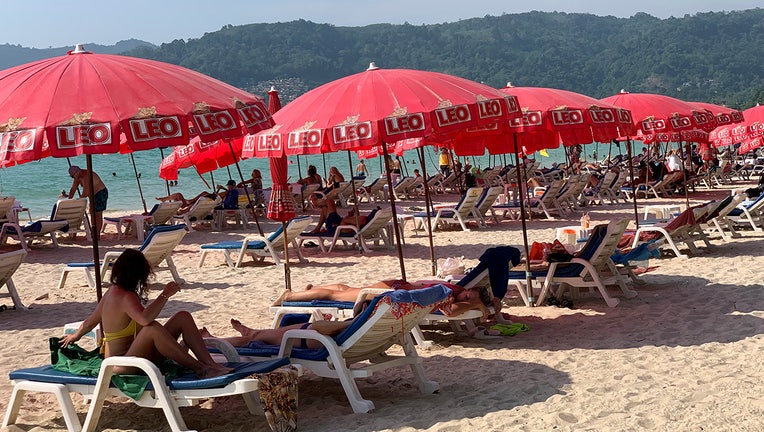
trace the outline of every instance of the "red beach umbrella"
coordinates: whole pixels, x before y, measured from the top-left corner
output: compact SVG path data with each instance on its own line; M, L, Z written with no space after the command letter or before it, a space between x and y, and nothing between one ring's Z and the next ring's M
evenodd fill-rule
M764 106L757 105L741 112L743 119L740 123L720 126L715 129L710 133L709 140L716 146L726 146L740 143L741 145L738 150L739 154L744 154L754 150L764 145L763 134L764 136Z
M629 111L619 107L582 94L560 89L532 87L514 87L510 83L500 91L515 96L520 101L523 115L511 122L512 131L517 133L518 143L529 153L542 149L556 148L561 144L568 146L596 142L608 142L619 137L621 133L632 134L636 131ZM489 147L489 152L496 150Z
M79 46L64 56L34 62L0 71L0 161L26 161L39 159L49 152L52 157L69 157L86 154L88 170L92 171L92 154L120 152L120 135L124 133L127 145L132 151L185 144L196 134L205 140L233 138L272 126L272 120L261 98L199 73L174 65L148 60L116 55L94 54ZM100 300L101 284L99 269L98 236L94 234L93 239L97 294ZM95 221L95 213L91 206L91 223Z
M623 90L618 94L601 99L601 101L629 110L634 121L634 125L637 129L636 134L624 133L621 137L640 140L647 144L658 142L704 142L709 138L707 133L715 127L715 120L709 112L690 103L664 95L641 93L630 93Z

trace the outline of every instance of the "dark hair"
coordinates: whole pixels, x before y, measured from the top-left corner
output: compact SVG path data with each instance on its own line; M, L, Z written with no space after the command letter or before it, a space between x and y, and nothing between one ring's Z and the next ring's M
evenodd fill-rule
M150 276L153 276L153 271L149 263L141 252L135 249L126 249L117 259L112 267L110 282L125 290L135 292L144 303L147 299L147 282Z
M309 165L308 170L308 172L307 170L309 176L314 176L317 174L317 170L315 166L313 165Z

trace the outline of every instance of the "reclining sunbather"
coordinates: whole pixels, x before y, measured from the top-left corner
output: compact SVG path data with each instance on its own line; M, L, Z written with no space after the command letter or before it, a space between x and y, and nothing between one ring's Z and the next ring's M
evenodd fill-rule
M410 290L424 288L440 284L445 285L453 291L454 301L448 309L441 309L442 313L448 316L460 314L468 310L476 309L481 311L485 317L499 312L502 306L501 299L497 298L490 299L483 290L473 289L466 289L462 286L436 281L419 281L411 283L400 280L385 280L366 286L364 288L381 288ZM304 291L286 291L274 302L273 306L280 306L282 302L295 301L328 300L354 302L362 288L349 286L344 284L330 284L321 286L308 285ZM488 308L493 307L493 312Z
M165 357L193 370L199 378L207 378L226 374L232 370L215 362L210 355L191 315L184 311L176 313L163 325L155 320L170 297L181 289L176 282L169 282L158 297L146 306L147 283L149 276L153 273L150 265L141 252L134 249L127 249L121 254L112 267L111 279L112 287L106 292L93 313L85 319L75 333L63 336L60 341L62 346L74 343L101 323L104 338L103 353L105 357L118 356L133 356L145 358L157 363ZM135 368L119 366L114 372L131 374L138 373ZM177 340L179 336L183 337L184 347ZM196 359L187 352L189 348L194 354Z
M311 329L328 336L333 336L339 333L346 328L352 323L352 319L344 321L328 321L322 320L309 323L305 323L288 325L273 329L253 329L246 326L236 319L231 319L231 325L233 329L239 332L242 336L227 337L223 338L235 347L242 347L246 346L251 342L261 342L269 345L273 345L277 346L281 344L284 333L289 330L296 329ZM322 347L320 343L314 340L303 340L303 344L302 348L309 348L313 349ZM213 337L205 327L199 330L203 337Z
M161 202L168 201L179 201L183 204L177 213L179 214L183 214L187 213L196 202L201 198L207 198L213 200L217 199L218 195L215 193L204 191L194 197L190 199L186 199L180 192L176 192L164 197L156 197L157 200Z

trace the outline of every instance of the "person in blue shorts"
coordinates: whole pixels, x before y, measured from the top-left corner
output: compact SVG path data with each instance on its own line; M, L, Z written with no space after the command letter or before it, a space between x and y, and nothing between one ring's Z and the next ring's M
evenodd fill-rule
M95 231L94 235L100 235L101 228L103 225L103 211L107 209L108 194L108 190L99 176L94 172L92 172L93 184L94 192L92 205L96 215L95 227ZM88 170L83 169L73 164L68 171L69 176L74 179L67 198L72 199L80 186L82 188L82 196L90 197L90 183L89 178L90 174Z

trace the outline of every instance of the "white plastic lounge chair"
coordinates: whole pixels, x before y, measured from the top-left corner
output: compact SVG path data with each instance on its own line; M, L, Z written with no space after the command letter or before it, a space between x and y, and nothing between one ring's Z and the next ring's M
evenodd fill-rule
M699 238L692 234L702 232L697 222L707 209L704 209L700 207L690 208L685 210L680 215L666 223L659 223L651 225L642 225L636 230L632 244L632 248L636 247L641 241L640 237L643 232L651 237L663 239L663 245L671 249L678 258L688 258L688 255L680 252L678 248L677 244L684 243L691 253L697 254L701 251L695 245L695 240L702 240L707 246L711 246L704 234Z
M725 217L730 226L737 225L750 225L753 231L761 232L764 225L764 193L763 193L753 200L744 200Z
M229 267L239 268L246 255L250 255L255 261L261 261L266 257L271 257L277 266L281 264L280 253L284 254L284 243L283 226L279 228L268 236L247 236L243 241L227 241L211 244L201 244L201 253L197 268L202 267L208 253L222 252ZM301 263L308 262L303 256L296 241L297 236L311 224L313 220L310 216L292 218L286 225L286 239L291 244Z
M26 250L22 249L11 252L0 254L0 290L4 285L9 293L7 295L0 295L0 297L8 296L11 298L16 309L24 310L28 308L22 303L12 279L13 275L25 258L27 254Z
M177 222L182 221L188 228L189 232L195 232L192 225L195 223L212 223L213 219L214 219L212 214L216 206L220 203L220 199L216 198L215 200L204 197L200 197L185 214L178 215L174 215L173 220Z
M144 240L146 228L166 224L171 221L181 207L182 203L178 201L164 201L154 205L154 207L145 215L134 214L117 217L104 217L104 223L101 231L104 233L107 225L115 225L118 235L118 240L121 240L123 233L123 226L125 229L123 234L127 235L131 228L135 229L136 236L140 242Z
M395 194L396 199L402 199L411 197L411 189L415 184L415 177L406 176L401 178L395 185L393 189Z
M90 432L98 430L98 422L107 397L126 395L110 383L116 366L126 366L137 367L149 378L150 384L138 400L124 398L142 407L161 408L173 432L190 431L183 419L180 407L193 406L206 399L218 397L242 395L251 414L262 412L256 401L259 380L250 376L254 374L270 372L289 363L287 359L281 358L255 363L225 363L229 367L235 368L234 372L216 378L200 379L193 375L167 380L151 361L137 357L115 356L102 360L98 377L82 376L56 370L49 365L12 371L9 375L14 385L2 427L15 424L26 392L50 393L56 396L68 430L72 432ZM81 393L90 403L85 422L81 425L71 397L69 393Z
M299 209L304 211L304 209L311 208L312 204L310 199L313 194L320 188L320 184L307 184L300 192L293 195L295 203L295 209Z
M300 248L305 241L312 241L316 242L323 253L331 253L334 248L340 240L346 246L354 245L358 244L364 252L370 252L371 248L369 247L368 242L373 242L376 246L381 242L388 247L392 247L392 242L387 230L388 225L392 219L392 208L374 210L364 225L359 228L353 225L342 225L338 226L333 234L325 233L301 233L297 240Z
M503 186L493 186L484 189L475 206L477 214L480 216L482 223L480 224L486 228L486 219L490 217L486 213L491 212L490 220L491 218L496 224L500 223L493 209L493 205L496 201L498 197L504 190Z
M541 196L535 198L530 198L529 204L525 200L527 211L541 211L548 219L553 220L555 214L559 216L563 215L563 210L559 206L556 197L560 191L564 184L564 180L555 180L548 186L544 190ZM497 204L492 207L494 211L499 210L503 211L502 218L509 218L515 220L519 220L520 216L520 203L509 203L505 204Z
M479 187L474 187L467 190L458 203L454 207L446 206L437 209L435 213L430 213L431 217L434 216L432 224L433 228L441 227L453 224L459 224L464 231L471 231L467 226L467 222L474 222L480 226L483 219L477 213L475 206L480 198L483 188ZM426 232L426 225L423 220L428 216L426 212L414 213L415 225L416 229L423 228Z
M358 192L359 201L365 200L368 202L377 202L384 201L385 193L385 187L387 184L387 177L380 177L375 179L367 186L358 188Z
M627 298L635 297L637 293L626 286L629 281L629 275L622 275L611 258L618 244L629 221L628 219L611 221L608 225L599 225L595 227L586 243L579 253L568 262L550 262L548 268L531 272L532 280L543 284L541 291L535 303L536 306L543 305L554 284L561 287L554 295L560 296L565 288L569 286L581 288L596 289L609 307L614 307L619 303L619 299L611 296L607 289L607 285L617 285ZM531 305L533 296L532 287L527 286L526 275L524 271L510 271L509 277L517 288L526 305Z
M367 378L387 368L407 365L411 367L422 395L438 391L438 383L426 379L421 359L418 355L410 333L431 310L447 305L452 300L449 289L440 284L432 287L410 291L402 290L385 292L373 298L366 309L356 317L348 328L333 337L323 335L314 330L289 330L285 333L278 351L272 346L254 343L251 348L235 348L238 353L247 357L267 357L275 355L289 357L292 364L300 365L319 376L339 379L355 413L365 413L374 409L374 402L362 398L355 382L355 378ZM299 348L302 339L318 341L323 347L318 350ZM395 344L403 346L403 355L389 355L385 352ZM226 343L221 340L217 340L221 345Z
M707 218L705 223L701 225L710 233L718 232L720 235L723 241L728 241L734 237L740 237L740 235L735 229L734 223L727 219L727 216L745 199L746 195L744 194L737 194L730 197L729 201L719 209L716 213L709 218ZM728 235L725 231L725 228L730 231Z
M179 275L171 256L174 249L180 242L188 231L186 226L182 224L166 226L156 226L148 235L138 250L142 252L154 271L167 270L171 272L174 281L180 284L186 282ZM91 288L96 287L92 271L95 266L93 262L83 262L81 263L68 263L62 271L58 286L59 289L63 288L69 272L84 270L87 282ZM110 251L105 254L101 266L101 280L105 280L105 276L107 271L117 258L121 255L122 251ZM162 261L166 262L166 267L161 267Z
M21 236L22 242L26 242L26 247L31 247L34 241L49 235L55 248L59 246L57 235L59 233L67 233L73 236L77 233L81 232L85 232L87 240L91 240L91 236L90 227L86 217L87 203L87 198L81 198L79 199L62 199L57 201L53 208L50 219L44 219L29 223L21 228ZM0 243L5 242L7 234L16 234L13 226L9 225L7 229L4 225L0 234Z
M15 196L7 196L5 197L0 197L0 225L2 225L0 233L0 237L2 240L1 244L5 244L7 237L12 235L17 237L23 249L27 249L27 245L24 241L21 232L23 230L19 227L17 219L13 209L15 202Z

